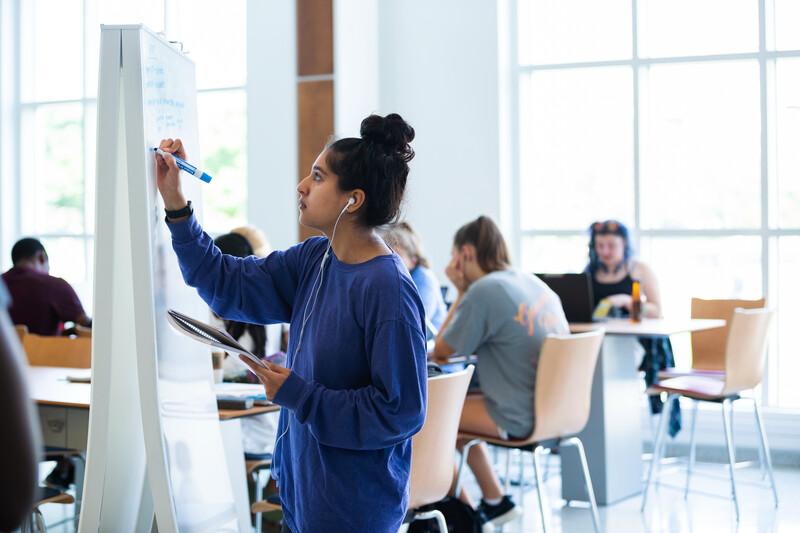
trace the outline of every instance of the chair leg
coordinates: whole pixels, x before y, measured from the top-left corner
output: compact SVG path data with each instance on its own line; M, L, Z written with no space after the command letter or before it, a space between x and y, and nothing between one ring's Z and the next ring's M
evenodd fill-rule
M649 489L652 483L655 470L661 459L660 455L662 448L662 440L664 436L671 409L673 395L669 394L662 410L657 433L653 448L653 456L650 463L648 476L646 484L644 488L640 512L643 512L646 506Z
M561 446L574 446L577 450L579 455L581 466L583 472L585 484L591 510L594 529L595 533L600 533L601 529L598 509L592 482L585 453L585 450L581 440L577 437L573 437L562 441Z
M460 494L464 469L469 452L471 447L482 442L480 439L473 439L465 444L462 449L456 480L454 491L454 495L457 499Z
M549 478L549 474L551 466L552 453L546 456L544 468L543 477L544 481L547 482Z
M78 523L81 511L83 491L85 478L86 462L85 454L82 453L75 457L75 512L76 520L75 524L77 530Z
M654 477L654 483L657 489L660 487L661 472L662 464L664 461L666 456L666 452L669 442L668 434L665 432L662 437L661 448L659 451L659 460L656 465L656 469ZM667 420L667 428L669 425L669 417ZM672 408L670 405L670 412ZM661 422L659 418L659 423Z
M684 499L688 499L691 475L695 464L696 452L696 445L695 436L696 422L699 402L693 400L692 419L690 429L690 443L686 482L684 494Z
M426 520L435 519L440 532L447 533L448 531L447 524L444 515L438 510L434 509L429 511L425 511L415 512L412 521L408 524L404 524L406 530L408 529L411 522L418 520Z
M33 527L31 531L36 531L36 533L46 533L47 528L45 521L41 512L38 507L33 510L33 521L35 524L35 530Z
M739 507L735 481L735 459L732 438L732 430L730 418L728 412L728 406L731 402L726 398L722 403L722 413L725 436L729 465L729 469L731 481L732 497L733 497L737 524L739 520Z
M503 489L504 494L508 494L510 490L510 470L512 450L510 449L506 449L506 460L504 482L504 491Z
M548 523L549 509L545 492L545 487L541 471L539 460L539 456L545 453L545 449L538 445L533 451L533 464L536 483L537 496L541 519L543 533L546 533L548 529Z
M765 480L767 476L766 460L765 457L764 452L760 444L757 448L761 481ZM753 400L755 404L755 399L753 399ZM757 429L758 432L758 426Z
M519 502L521 506L524 498L524 490L525 480L524 476L525 466L525 452L522 450L520 450L519 455L519 471L518 476Z
M779 503L777 491L775 482L773 472L767 439L760 413L757 401L753 399L755 419L758 427L760 448L763 458L763 465L765 465L767 473L769 477L775 504L776 509Z
M262 471L258 470L255 474L255 496L254 501L260 501L263 497L263 490L264 490L262 478ZM256 533L261 533L263 525L263 513L258 512L255 516L255 529Z
M435 510L434 512L437 524L440 532L447 532L448 530L447 524L444 515L441 511Z

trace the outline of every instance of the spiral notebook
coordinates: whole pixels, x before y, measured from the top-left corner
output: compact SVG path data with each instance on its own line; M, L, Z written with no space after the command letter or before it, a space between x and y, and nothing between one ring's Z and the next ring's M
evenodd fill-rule
M231 336L226 332L174 310L170 308L167 312L167 318L170 325L177 331L196 341L209 345L220 348L226 351L242 354L258 365L265 368L267 367L261 359L246 349Z

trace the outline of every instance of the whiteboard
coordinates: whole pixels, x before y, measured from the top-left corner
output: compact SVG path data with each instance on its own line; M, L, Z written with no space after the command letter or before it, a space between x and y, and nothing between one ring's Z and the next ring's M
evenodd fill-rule
M200 161L194 64L166 40L142 26L103 26L101 32L101 61L98 97L98 143L93 354L93 380L86 478L80 524L80 531L150 531L149 518L154 510L159 531L239 531L236 508L222 442L208 349L170 330L164 312L170 307L199 318L207 316L207 309L194 290L184 285L165 222L163 207L155 185L155 164L152 150L162 138L182 138L191 161ZM202 215L200 181L184 174L183 187L198 216Z

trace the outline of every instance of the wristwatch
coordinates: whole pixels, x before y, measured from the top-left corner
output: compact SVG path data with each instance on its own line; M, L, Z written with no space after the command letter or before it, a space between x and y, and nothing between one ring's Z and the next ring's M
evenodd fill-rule
M194 212L191 206L192 202L188 201L186 206L180 209L176 210L167 210L165 207L166 219L175 219L184 217L189 216Z

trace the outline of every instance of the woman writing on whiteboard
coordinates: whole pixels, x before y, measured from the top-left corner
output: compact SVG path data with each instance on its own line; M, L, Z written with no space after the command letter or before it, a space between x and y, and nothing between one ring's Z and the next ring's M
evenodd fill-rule
M284 527L293 532L320 531L397 531L406 511L412 437L423 425L426 401L426 363L423 304L401 259L376 235L375 228L396 219L405 188L415 131L396 113L384 117L370 115L361 124L360 138L345 138L332 143L320 153L307 176L298 184L300 223L325 233L265 258L237 258L221 254L201 228L182 193L174 158L157 156L157 184L164 201L173 244L185 280L222 318L257 323L291 322L287 367L252 368L266 388L267 397L282 406L273 472L278 484L284 515ZM163 151L185 158L180 140L165 139L161 144Z

